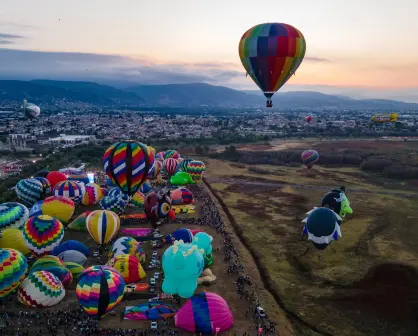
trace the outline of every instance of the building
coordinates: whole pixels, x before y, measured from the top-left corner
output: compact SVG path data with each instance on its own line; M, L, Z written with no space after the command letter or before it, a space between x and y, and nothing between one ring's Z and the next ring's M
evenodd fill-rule
M90 143L88 142L93 141L96 139L94 135L68 135L62 134L58 137L55 138L51 138L47 141L51 144L63 144L72 145L86 143Z
M36 137L30 134L9 134L9 142L11 147L26 148L36 144L38 142L37 141Z

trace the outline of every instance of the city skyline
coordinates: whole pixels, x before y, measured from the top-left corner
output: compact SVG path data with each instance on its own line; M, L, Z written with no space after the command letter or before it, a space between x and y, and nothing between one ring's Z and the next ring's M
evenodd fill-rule
M204 82L245 90L257 89L254 83L247 77L238 57L238 42L244 32L256 24L264 22L284 22L294 25L303 33L307 42L307 51L304 62L282 91L311 89L320 87L322 92L328 92L362 94L386 94L393 95L397 92L407 97L418 85L418 44L413 43L410 36L418 32L418 23L414 18L414 13L418 6L413 0L399 0L395 8L390 0L352 2L324 0L317 1L301 0L297 5L268 0L260 4L248 0L223 2L219 0L209 2L197 1L163 1L144 4L139 1L120 0L116 3L108 0L72 1L70 6L57 1L45 0L36 3L23 0L16 0L2 6L0 21L0 70L2 78L30 79L35 78L98 80L102 79L123 80L128 82L157 84L168 83Z

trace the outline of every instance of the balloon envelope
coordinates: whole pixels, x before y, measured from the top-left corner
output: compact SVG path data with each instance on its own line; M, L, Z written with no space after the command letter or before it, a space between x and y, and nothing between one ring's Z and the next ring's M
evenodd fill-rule
M27 261L25 256L18 251L13 249L0 249L0 299L5 297L18 287L25 277L28 269Z

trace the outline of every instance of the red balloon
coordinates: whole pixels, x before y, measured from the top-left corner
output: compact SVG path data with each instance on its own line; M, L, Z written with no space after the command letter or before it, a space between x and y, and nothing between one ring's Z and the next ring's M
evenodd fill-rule
M309 114L306 118L306 120L309 124L311 122L312 118Z
M46 178L50 182L52 190L55 186L57 183L67 180L67 176L63 173L58 171L53 171L49 173Z

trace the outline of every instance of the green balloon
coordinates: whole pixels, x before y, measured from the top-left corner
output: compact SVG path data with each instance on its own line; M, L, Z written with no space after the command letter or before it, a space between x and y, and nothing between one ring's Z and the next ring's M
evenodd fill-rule
M184 172L178 172L170 178L170 184L178 186L181 186L189 184L195 184L195 183L192 178L188 173Z

